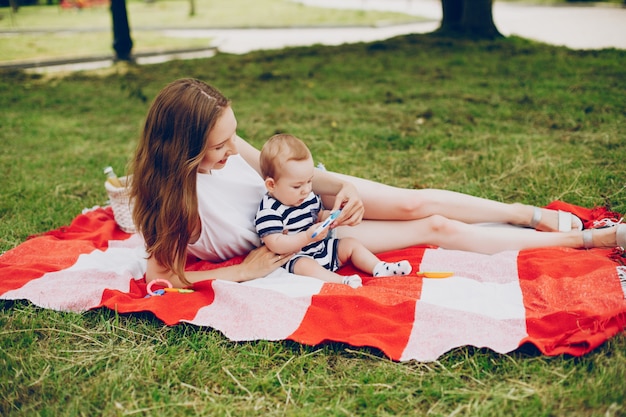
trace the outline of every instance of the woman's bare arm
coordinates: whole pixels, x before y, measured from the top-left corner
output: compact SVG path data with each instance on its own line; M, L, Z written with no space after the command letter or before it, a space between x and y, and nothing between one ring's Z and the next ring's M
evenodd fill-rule
M332 211L342 209L341 215L333 223L332 228L340 225L351 226L357 225L362 221L364 213L364 205L360 197L355 185L348 181L346 181L331 173L322 170L316 169L314 174L313 183L313 188L316 193L322 196L334 196Z
M272 272L287 262L294 254L287 254L279 255L270 251L265 246L253 250L249 253L241 264L218 268L206 271L189 271L185 273L186 280L192 284L197 282L209 280L223 280L235 282L243 282L262 277ZM148 282L158 279L164 279L168 281L175 287L180 288L188 286L172 271L158 263L154 257L150 257L147 262L146 281Z
M260 167L260 151L254 147L242 138L237 136L237 146L239 153L249 165L257 171L261 176Z

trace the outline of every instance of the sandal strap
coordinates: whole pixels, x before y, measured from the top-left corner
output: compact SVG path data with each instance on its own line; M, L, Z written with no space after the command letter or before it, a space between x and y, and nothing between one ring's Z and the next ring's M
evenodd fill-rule
M568 232L572 230L572 214L569 212L559 210L558 213L558 231L561 232Z
M622 251L626 250L626 224L620 223L615 226L616 228L617 226L616 233L616 239L617 245ZM620 222L622 221L621 219Z
M594 247L592 236L593 238L592 231L594 229L586 229L582 231L583 243L583 245L585 249L590 249Z
M583 224L581 220L576 216L570 212L566 211L558 210L558 219L557 230L560 232L568 232L574 230L583 230ZM533 215L529 225L531 228L536 229L539 227L542 217L542 209L536 206L533 209ZM576 226L573 225L576 220Z
M531 228L535 229L538 227L542 217L542 213L540 208L535 206L533 209L533 215L529 225Z

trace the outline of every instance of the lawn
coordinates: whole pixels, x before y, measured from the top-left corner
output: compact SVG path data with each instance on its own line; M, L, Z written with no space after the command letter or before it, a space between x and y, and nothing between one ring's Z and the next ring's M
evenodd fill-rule
M46 76L4 70L0 78L0 123L3 146L0 150L0 251L10 250L31 235L66 225L84 208L106 203L102 167L111 165L122 175L129 160L150 101L165 84L179 77L196 77L215 84L231 99L239 121L239 134L258 146L276 131L290 132L304 139L325 167L403 187L451 189L499 200L543 205L556 198L588 207L601 205L626 214L624 154L626 150L626 103L623 92L626 51L573 51L512 38L486 42L471 42L424 35L412 35L379 42L331 47L320 46L236 55L219 54L211 59L179 61L143 67L116 66L113 70ZM0 414L4 416L148 415L163 416L348 416L361 415L506 416L625 416L626 338L623 333L584 357L544 357L529 345L507 355L472 347L456 348L433 363L394 362L372 349L329 343L315 347L286 342L233 343L214 330L186 325L167 327L150 315L119 315L108 310L76 314L42 310L24 302L0 302Z
M197 32L192 36L182 37L174 35L166 29L202 29L232 27L250 28L257 27L341 26L346 25L368 26L393 24L419 21L419 18L399 13L370 11L337 10L309 7L287 0L258 0L251 3L247 0L196 0L196 12L194 16L189 15L189 2L182 0L162 0L151 2L140 0L128 0L127 6L135 53L140 53L179 49L209 47L213 41L210 35ZM23 7L15 14L10 13L10 8L0 9L0 31L7 31L0 34L0 63L4 62L71 58L87 56L112 54L111 16L108 6L98 6L80 10L40 5Z

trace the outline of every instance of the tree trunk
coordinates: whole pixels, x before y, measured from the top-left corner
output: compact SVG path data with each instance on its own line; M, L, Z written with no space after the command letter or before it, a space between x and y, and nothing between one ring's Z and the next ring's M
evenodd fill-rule
M472 38L482 38L493 39L502 36L494 24L492 11L493 5L493 0L442 0L442 5L443 17L441 25L437 32L440 33Z
M441 24L439 31L446 32L457 32L461 30L464 6L464 0L442 0L442 6L443 16Z
M127 61L131 61L131 52L133 44L130 34L130 30L125 0L111 0L111 4L110 8L112 17L113 35L113 48L116 54L116 59Z
M18 0L9 0L9 1L11 8L11 12L13 13L17 13L19 9L19 4Z

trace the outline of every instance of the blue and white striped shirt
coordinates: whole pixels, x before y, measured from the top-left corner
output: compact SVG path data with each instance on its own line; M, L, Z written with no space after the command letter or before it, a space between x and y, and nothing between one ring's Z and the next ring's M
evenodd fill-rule
M318 221L319 213L323 209L321 199L312 191L302 204L296 207L283 205L282 203L267 193L264 195L255 218L255 225L258 235L262 238L270 234L287 232L287 234L295 234L308 229L312 225ZM302 252L309 253L317 252L324 244L324 240L315 242L302 248Z
M294 234L306 230L318 221L320 212L323 208L321 199L312 192L299 207L286 206L268 194L264 196L260 204L255 220L255 225L258 233L261 238L268 235L285 231L289 234ZM282 266L291 273L295 273L294 268L296 262L303 256L314 258L322 267L334 272L340 267L338 255L338 240L331 231L325 239L311 243L302 248L288 263Z

